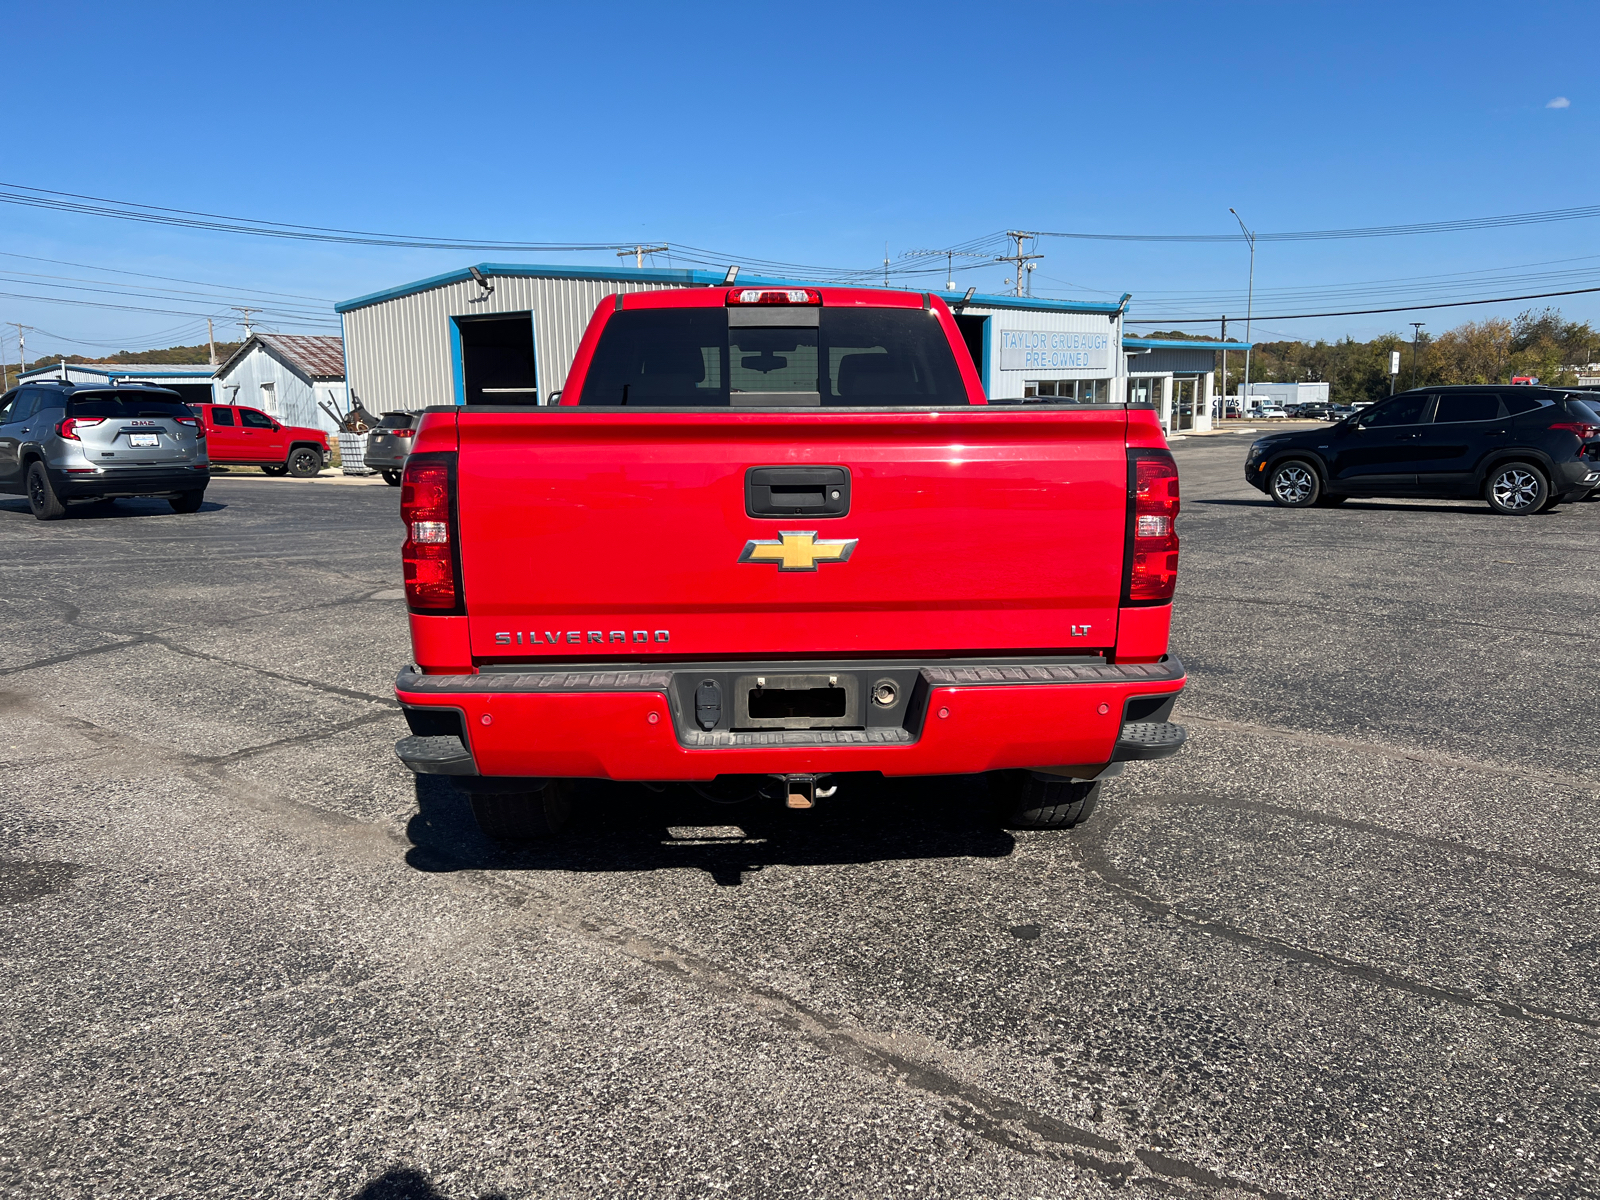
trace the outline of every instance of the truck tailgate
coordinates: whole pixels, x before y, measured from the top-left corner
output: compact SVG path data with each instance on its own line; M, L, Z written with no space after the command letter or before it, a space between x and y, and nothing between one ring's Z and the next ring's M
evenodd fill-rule
M990 406L958 410L867 412L636 411L561 409L460 415L458 476L462 578L472 654L481 661L571 660L822 655L963 655L993 652L1080 653L1114 646L1127 516L1126 413L1116 409L1007 409ZM843 516L752 516L747 513L746 474L752 467L837 466L849 470L849 511ZM794 553L786 557L783 534L798 535Z

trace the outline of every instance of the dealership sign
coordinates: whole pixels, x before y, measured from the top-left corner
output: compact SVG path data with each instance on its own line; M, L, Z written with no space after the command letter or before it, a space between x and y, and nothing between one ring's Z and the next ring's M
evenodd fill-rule
M1107 370L1110 365L1110 335L1106 333L1085 333L1056 331L1000 329L1000 369L1005 370Z

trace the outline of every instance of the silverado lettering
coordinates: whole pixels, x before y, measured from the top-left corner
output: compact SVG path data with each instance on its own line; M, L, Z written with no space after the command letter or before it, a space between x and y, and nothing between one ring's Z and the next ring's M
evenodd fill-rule
M953 315L937 296L879 290L750 286L618 294L596 308L555 406L464 405L426 410L403 473L404 572L416 665L401 673L396 692L413 732L396 749L413 771L453 775L492 837L534 836L558 826L581 778L691 783L735 800L764 793L803 809L834 793L839 776L981 775L1012 827L1065 827L1089 816L1101 783L1128 762L1176 753L1185 733L1168 719L1186 676L1167 646L1178 553L1176 470L1152 408L1117 403L989 405ZM584 614L580 629L550 630L562 612ZM650 618L671 612L671 634Z

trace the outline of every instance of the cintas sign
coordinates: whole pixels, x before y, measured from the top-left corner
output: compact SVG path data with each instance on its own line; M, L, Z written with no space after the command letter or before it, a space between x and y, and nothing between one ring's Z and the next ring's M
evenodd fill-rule
M999 366L1003 370L1047 371L1060 370L1107 370L1110 365L1110 334L1094 333L1005 329L998 329L1000 344Z

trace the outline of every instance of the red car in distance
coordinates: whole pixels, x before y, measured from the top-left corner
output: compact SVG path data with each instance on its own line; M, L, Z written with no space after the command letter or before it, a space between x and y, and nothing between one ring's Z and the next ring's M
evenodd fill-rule
M326 434L317 428L285 425L260 410L242 406L218 404L190 404L190 408L203 418L212 465L258 466L268 475L288 475L300 478L312 477L332 462L332 450Z

